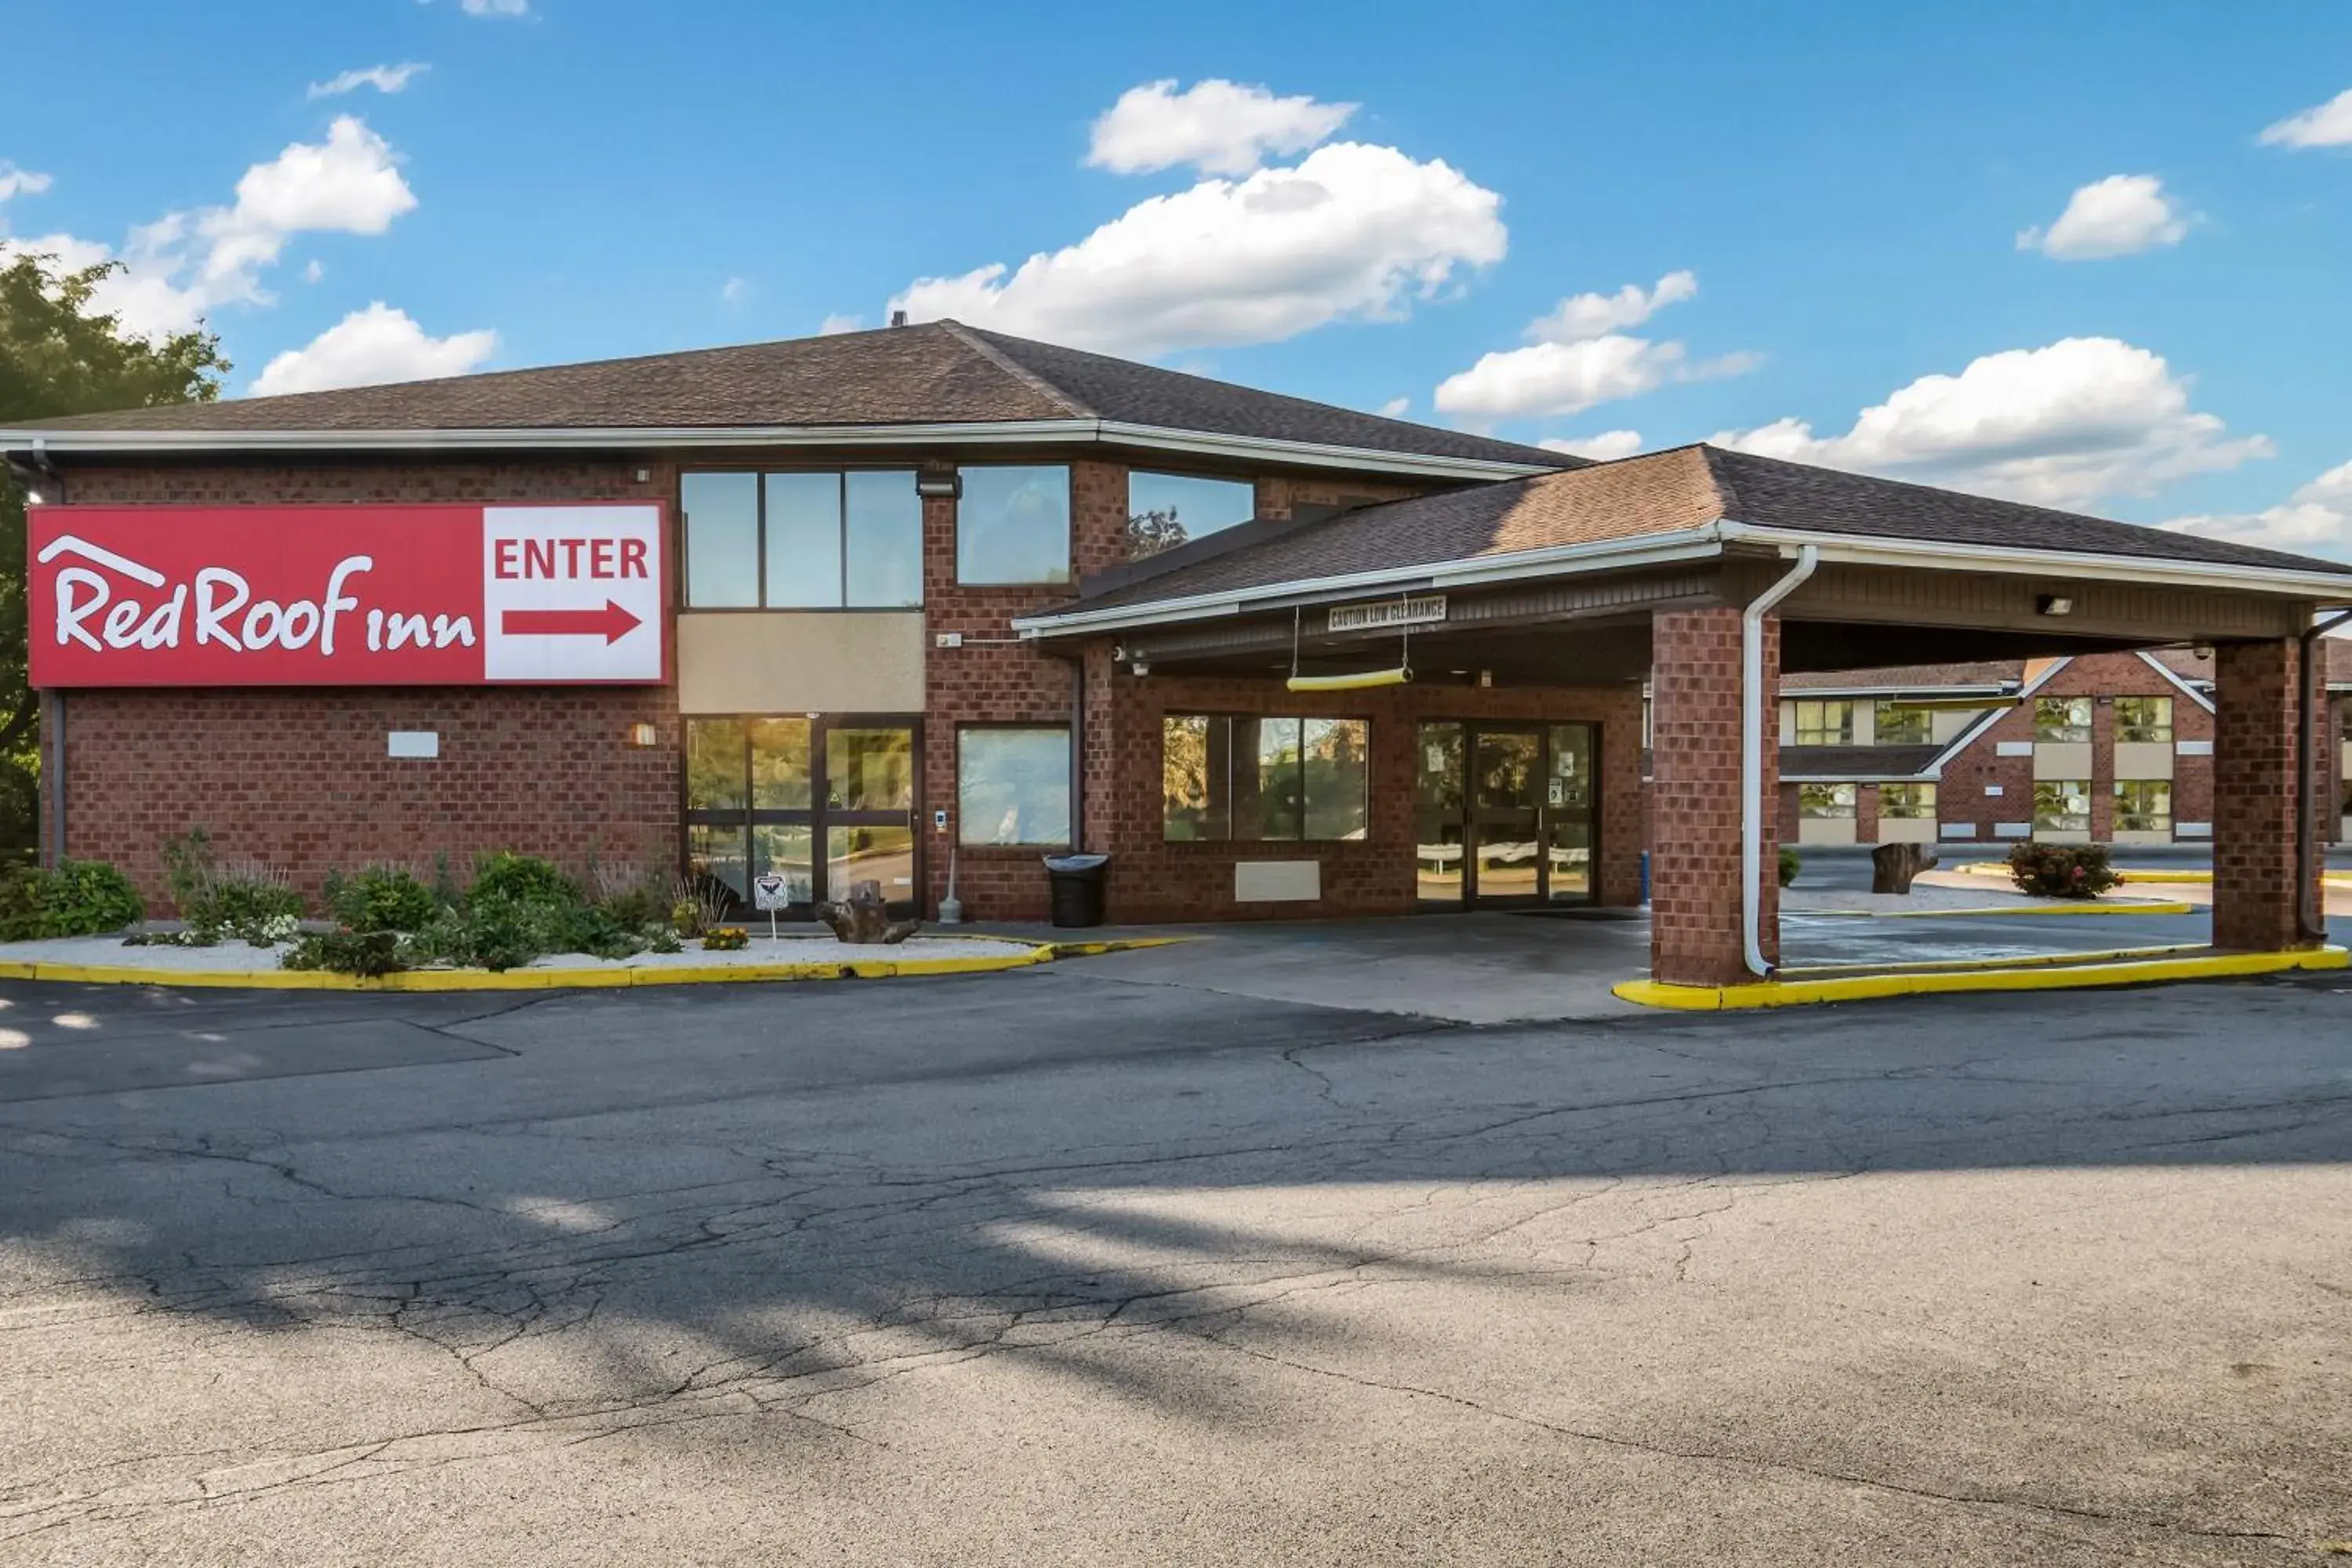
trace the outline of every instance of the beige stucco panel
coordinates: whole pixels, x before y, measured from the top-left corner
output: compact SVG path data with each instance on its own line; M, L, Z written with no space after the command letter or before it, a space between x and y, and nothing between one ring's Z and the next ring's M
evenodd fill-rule
M2147 830L2116 830L2112 835L2112 842L2117 845L2166 845L2173 842L2173 835L2168 831Z
M682 713L789 712L887 713L920 711L924 706L924 621L920 612L736 612L680 615L677 621L679 704Z
M2035 780L2082 781L2087 783L2094 778L2092 744L2088 742L2041 742L2035 744L2033 757Z
M1880 817L1877 831L1877 839L1881 844L1900 842L1934 843L1937 839L1937 823L1930 819L1895 818Z
M1948 744L1956 740L1984 715L1980 710L1939 710L1930 712L1931 740L1937 744Z
M1826 818L1809 818L1799 820L1799 845L1854 845L1857 841L1857 826L1853 817Z
M2170 780L2174 775L2174 746L2168 742L2116 742L2114 777L2119 780Z

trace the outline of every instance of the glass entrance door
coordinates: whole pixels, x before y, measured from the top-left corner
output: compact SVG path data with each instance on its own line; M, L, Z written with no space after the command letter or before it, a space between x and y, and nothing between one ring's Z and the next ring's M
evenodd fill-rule
M772 871L785 878L793 911L804 918L816 901L845 899L858 881L876 881L888 903L909 913L920 903L919 837L916 830L918 731L911 720L803 716L692 717L686 721L686 859L690 873L725 885L740 909L751 906L751 879Z
M1590 902L1595 895L1597 730L1591 723L1477 723L1436 721L1418 727L1416 794L1417 892L1423 906L1518 907Z

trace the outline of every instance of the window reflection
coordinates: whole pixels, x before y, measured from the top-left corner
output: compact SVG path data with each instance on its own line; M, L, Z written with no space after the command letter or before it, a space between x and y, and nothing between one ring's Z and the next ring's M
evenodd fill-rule
M1070 485L1066 467L978 466L961 468L962 493L957 510L958 580L966 584L1056 584L1069 581Z

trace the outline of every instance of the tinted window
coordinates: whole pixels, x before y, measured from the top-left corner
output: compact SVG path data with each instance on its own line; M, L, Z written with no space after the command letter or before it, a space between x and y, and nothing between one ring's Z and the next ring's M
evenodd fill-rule
M752 606L759 603L759 477L750 473L698 473L682 477L681 507L685 519L688 605L700 607Z
M961 469L962 495L958 506L958 578L961 583L982 584L1062 584L1069 581L1069 479L1067 468L1057 467L973 467Z
M1255 487L1251 482L1132 470L1129 474L1129 544L1131 556L1142 558L1251 520L1255 511Z
M1062 846L1070 841L1069 732L1066 727L969 728L959 732L958 787L960 843L970 846L1005 845Z
M922 604L921 503L910 471L852 471L845 476L845 500L846 603L853 606L885 607L911 606Z

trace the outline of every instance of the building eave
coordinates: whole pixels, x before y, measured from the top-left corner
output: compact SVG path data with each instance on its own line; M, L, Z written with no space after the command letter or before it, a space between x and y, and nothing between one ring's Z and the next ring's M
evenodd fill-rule
M1094 444L1259 463L1466 480L1496 480L1556 471L1539 464L1201 432L1086 417L1060 419L841 426L558 426L448 429L276 430L0 429L0 451L78 456L192 456L280 453L301 454L460 453L539 450L642 452L808 447L898 447L919 445L969 447Z

